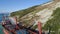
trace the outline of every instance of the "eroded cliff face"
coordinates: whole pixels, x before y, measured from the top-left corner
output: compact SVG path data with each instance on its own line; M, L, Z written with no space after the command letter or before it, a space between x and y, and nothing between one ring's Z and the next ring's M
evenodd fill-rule
M42 23L45 23L47 20L52 18L54 16L50 16L53 14L53 10L56 10L56 8L60 7L60 2L55 2L57 3L53 2L49 4L50 5L46 4L48 5L47 8L46 8L41 11L35 14L40 15L40 19Z
M34 27L37 28L37 27L35 27L37 24L39 20L42 23L42 26L44 26L44 24L46 24L46 22L50 19L52 19L54 16L51 16L53 14L53 10L56 10L56 8L60 7L60 0L53 0L47 3L40 5L34 7L34 8L31 9L31 8L24 10L21 11L21 13L19 11L15 13L15 12L13 14L17 14L19 21L22 21L24 26L25 25L25 26L29 27L30 25L33 25L33 29ZM23 14L23 17L19 18L19 16ZM28 14L24 15L25 10ZM32 12L29 12L29 10ZM19 15L19 14L21 14ZM27 10L27 11L26 10ZM17 13L18 13L18 14Z
M53 14L53 10L55 10L56 8L60 7L60 0L54 0L48 3L47 3L37 7L35 9L38 9L35 14L34 12L32 12L24 16L21 19L22 21L26 21L28 25L31 25L34 24L33 28L36 25L37 25L38 21L40 21L42 24L43 27L44 25L48 20L53 18L53 16L51 16ZM38 10L39 10L39 11ZM38 11L38 12L37 12ZM25 25L26 25L26 24Z
M46 4L48 5L47 8L46 8L41 11L35 14L40 15L40 18L37 20L40 21L42 24L43 22L42 27L43 25L44 27L44 23L45 25L48 20L53 18L55 16L50 16L52 15L54 10L56 10L56 8L60 7L60 2L55 2L57 3L53 2L49 4L50 5ZM35 25L37 24L36 22Z

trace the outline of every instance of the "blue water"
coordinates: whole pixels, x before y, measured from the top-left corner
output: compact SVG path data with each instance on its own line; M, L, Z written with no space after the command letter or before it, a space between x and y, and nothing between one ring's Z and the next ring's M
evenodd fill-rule
M4 34L2 25L0 25L0 34Z
M0 22L1 24L1 22L3 18L3 16L8 16L10 14L6 13L0 13ZM0 24L0 34L4 34L2 25Z
M0 14L0 23L2 20L3 14Z
M0 23L2 20L4 15L5 16L9 16L9 13L0 13Z

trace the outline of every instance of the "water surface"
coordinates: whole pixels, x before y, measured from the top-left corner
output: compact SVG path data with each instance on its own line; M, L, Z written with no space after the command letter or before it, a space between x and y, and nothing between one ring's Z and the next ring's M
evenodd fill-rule
M4 34L2 25L0 25L0 34Z

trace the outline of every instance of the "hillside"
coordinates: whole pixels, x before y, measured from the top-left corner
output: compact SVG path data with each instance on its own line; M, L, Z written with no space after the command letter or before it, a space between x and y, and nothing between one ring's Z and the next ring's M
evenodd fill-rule
M49 30L49 27L51 31L54 31L54 32L52 32L51 34L57 34L60 33L60 30L59 29L60 29L60 8L56 8L56 10L54 10L53 14L51 16L53 16L53 18L48 20L44 26L44 30ZM59 32L58 32L59 31Z
M14 12L11 13L11 16L20 16L21 17L31 12L33 12L37 9L34 9L39 5L35 6L25 9Z
M26 9L20 10L13 12L12 12L10 16L19 16L20 18L27 14L33 12L31 13L36 13L40 11L41 10L42 10L48 6L41 6L48 3L52 1L50 1L45 3L44 3L40 5L33 6Z
M37 24L39 20L42 24L43 30L47 30L48 31L50 27L52 29L50 30L55 32L53 34L57 33L55 34L57 34L60 28L60 22L59 24L60 17L59 19L60 15L60 0L54 0L52 1L41 5L37 5L26 9L15 12L11 13L11 16L19 16L19 21L22 21L24 23L22 24L28 27L31 25L33 25L33 27L31 28L38 30L37 28ZM51 25L52 23L52 27Z

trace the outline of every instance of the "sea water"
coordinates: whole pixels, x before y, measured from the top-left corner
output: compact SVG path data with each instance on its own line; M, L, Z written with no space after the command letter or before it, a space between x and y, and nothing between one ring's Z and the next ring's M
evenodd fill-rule
M4 34L2 25L0 25L0 34Z
M2 22L3 16L8 16L10 14L6 13L0 13L0 34L4 34L3 29L1 22Z

